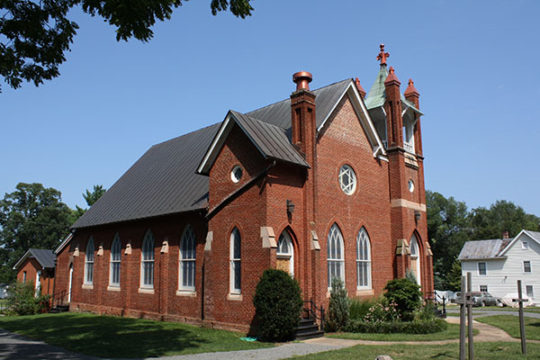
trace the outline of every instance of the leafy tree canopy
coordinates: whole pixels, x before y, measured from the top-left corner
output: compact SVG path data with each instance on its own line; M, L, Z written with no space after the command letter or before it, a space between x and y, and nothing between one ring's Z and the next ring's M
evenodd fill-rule
M0 282L9 282L14 279L15 274L12 268L24 253L30 248L54 249L69 232L71 209L61 201L61 194L58 190L51 188L45 188L42 184L34 183L30 184L19 183L14 192L5 195L0 202Z
M68 13L73 7L80 6L84 12L93 16L99 16L116 28L116 39L126 41L132 37L147 42L153 37L152 27L157 20L162 21L170 18L174 9L182 5L183 0L44 0L40 1L28 0L1 0L0 5L0 74L8 85L14 88L20 87L23 81L33 82L36 86L59 75L59 65L65 61L65 52L70 50L70 46L78 28L78 24L68 18ZM210 6L213 15L229 9L233 15L243 18L251 15L252 8L249 0L211 0Z

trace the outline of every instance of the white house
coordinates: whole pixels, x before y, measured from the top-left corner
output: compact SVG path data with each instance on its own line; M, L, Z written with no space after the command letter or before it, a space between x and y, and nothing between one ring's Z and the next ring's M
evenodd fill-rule
M472 291L487 291L494 296L503 297L508 294L517 293L517 279L522 281L523 294L536 304L540 303L540 232L523 230L513 239L500 239L469 241L465 243L458 258L461 262L463 276L470 271L472 275Z

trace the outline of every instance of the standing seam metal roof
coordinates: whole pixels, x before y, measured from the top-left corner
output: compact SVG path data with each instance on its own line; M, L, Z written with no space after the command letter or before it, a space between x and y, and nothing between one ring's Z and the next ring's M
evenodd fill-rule
M55 261L56 257L52 250L44 249L39 249L31 248L23 255L19 261L15 264L14 269L18 268L27 258L35 258L37 262L41 265L43 269L51 268L55 268Z
M213 125L153 146L133 165L119 179L86 213L73 224L74 229L140 219L197 210L206 208L208 203L208 177L196 173L197 167L209 147L219 128L221 123ZM287 147L284 136L289 137L291 122L290 98L247 113L247 117L238 116L246 120L246 127L257 143L271 157L300 164L307 165L287 139ZM318 128L329 114L352 81L352 79L347 79L313 91L316 96L316 119ZM274 126L266 126L262 123L270 124Z

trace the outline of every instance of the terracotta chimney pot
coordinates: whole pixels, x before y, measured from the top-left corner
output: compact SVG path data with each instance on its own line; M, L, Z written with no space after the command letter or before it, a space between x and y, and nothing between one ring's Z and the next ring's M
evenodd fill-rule
M301 71L294 74L293 75L293 80L297 85L296 91L302 90L306 90L309 91L309 84L312 80L312 74L306 71Z

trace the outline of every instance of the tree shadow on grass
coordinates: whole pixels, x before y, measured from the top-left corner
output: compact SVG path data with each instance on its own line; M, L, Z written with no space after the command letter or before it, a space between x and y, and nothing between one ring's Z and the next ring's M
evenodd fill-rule
M5 319L0 320L0 327L54 345L73 351L94 356L107 357L139 358L161 356L173 353L193 353L211 351L219 351L221 341L231 341L233 334L207 329L202 329L183 324L175 323L158 322L147 320L78 314L63 314L61 315L46 315Z

